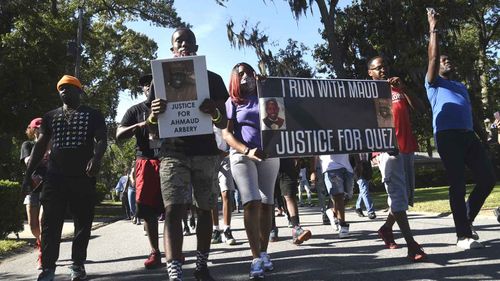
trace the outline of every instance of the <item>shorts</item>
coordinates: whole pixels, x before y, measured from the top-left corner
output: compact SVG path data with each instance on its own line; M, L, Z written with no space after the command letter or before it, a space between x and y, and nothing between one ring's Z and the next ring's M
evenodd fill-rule
M274 194L275 184L279 168L279 158L271 158L261 161L255 161L231 148L230 156L231 170L239 191L241 199L243 205L251 201L261 201L263 204L274 205Z
M281 192L282 195L285 196L289 197L293 197L297 195L298 191L297 179L294 179L290 177L287 173L281 172L278 175L279 184Z
M40 192L33 192L25 197L23 204L31 206L40 206Z
M152 218L156 220L158 216L162 214L164 211L163 207L161 210L157 208L152 207L152 206L136 202L136 217L143 219Z
M225 191L234 191L235 189L233 178L230 167L230 163L229 156L222 158L220 165L219 164L218 177L218 184L221 193Z
M136 201L138 205L148 206L156 212L161 214L164 210L164 207L161 193L159 169L160 169L160 161L156 159L149 159L140 157L136 159L136 188ZM140 216L137 214L138 217L142 217Z
M400 151L400 154L403 159L403 164L405 175L406 180L407 194L410 207L411 206L413 206L414 199L415 183L415 175L414 160L415 156L413 152L411 153L401 153Z
M324 183L329 194L333 196L340 194L346 194L350 200L353 196L353 191L354 179L353 181L354 174L350 172L345 168L331 170L324 172Z
M379 163L379 167L384 185L388 196L387 202L392 212L400 212L408 210L408 197L406 183L406 178L404 170L404 164L403 159L400 155L392 156L387 153L381 153L378 157Z
M161 190L164 206L169 206L175 204L190 204L194 203L195 206L203 210L211 210L216 206L219 193L219 187L215 184L220 160L219 155L195 156L188 156L180 154L162 156L160 167Z

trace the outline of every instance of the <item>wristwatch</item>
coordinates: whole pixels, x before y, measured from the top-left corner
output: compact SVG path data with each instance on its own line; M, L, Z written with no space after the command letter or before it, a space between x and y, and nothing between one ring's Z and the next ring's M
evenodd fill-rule
M246 147L243 153L244 155L248 155L250 151L250 148L248 147Z

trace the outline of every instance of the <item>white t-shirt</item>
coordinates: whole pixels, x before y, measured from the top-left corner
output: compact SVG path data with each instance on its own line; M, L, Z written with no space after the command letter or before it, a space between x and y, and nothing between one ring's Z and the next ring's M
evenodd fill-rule
M319 156L320 162L321 160L322 172L324 173L327 171L339 169L343 168L347 169L348 172L353 173L353 169L349 161L349 155L347 154L333 154L331 155L323 155Z

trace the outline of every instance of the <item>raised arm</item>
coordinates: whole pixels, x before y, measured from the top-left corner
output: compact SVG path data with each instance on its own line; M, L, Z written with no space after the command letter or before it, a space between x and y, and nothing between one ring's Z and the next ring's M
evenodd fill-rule
M438 31L437 28L438 18L439 14L436 13L434 9L429 9L427 13L428 20L429 24L429 34L430 36L428 48L428 65L426 77L427 81L431 84L435 81L439 74L439 61L440 57L439 50Z

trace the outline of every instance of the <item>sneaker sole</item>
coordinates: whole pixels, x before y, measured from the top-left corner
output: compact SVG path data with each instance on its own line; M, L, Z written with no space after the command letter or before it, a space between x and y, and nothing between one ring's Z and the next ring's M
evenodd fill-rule
M350 237L350 234L349 233L345 234L343 234L339 233L339 239L342 239Z
M310 239L312 235L311 231L307 230L304 230L304 233L298 237L295 241L293 241L294 244L299 245L306 241Z
M230 239L225 241L224 242L228 245L235 245L236 244L236 240L234 239Z

